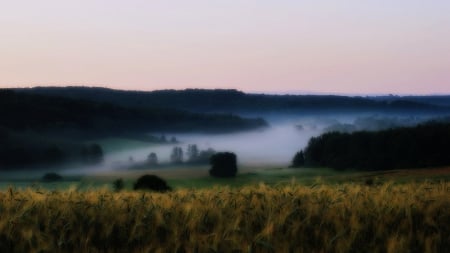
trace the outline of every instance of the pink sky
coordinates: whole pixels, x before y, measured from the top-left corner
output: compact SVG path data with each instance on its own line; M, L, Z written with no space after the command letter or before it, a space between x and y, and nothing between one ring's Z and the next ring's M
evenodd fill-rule
M51 85L81 85L140 90L198 88L233 88L253 92L302 92L371 94L450 94L450 0L412 0L280 1L271 0L221 1L212 0L196 1L113 1L60 1L56 0L24 1L17 0L0 3L0 87L23 87Z

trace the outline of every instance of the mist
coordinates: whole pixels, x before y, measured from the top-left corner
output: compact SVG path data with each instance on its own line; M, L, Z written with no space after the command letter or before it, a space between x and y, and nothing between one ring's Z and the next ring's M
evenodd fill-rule
M167 136L174 136L180 142L173 144L151 144L141 147L124 148L120 150L106 153L102 164L97 166L83 169L83 171L92 172L120 170L128 170L133 164L144 163L150 153L156 153L159 164L169 164L172 150L175 146L183 148L185 161L188 145L194 144L201 150L213 149L217 152L233 152L237 155L239 166L288 166L296 152L305 148L310 138L331 131L349 132L363 130L374 131L403 126L414 126L433 117L431 116L399 115L385 115L365 113L366 114L336 114L299 116L295 115L273 115L267 116L270 126L264 129L237 133L217 134L195 134L163 133ZM66 172L81 172L79 168L68 170ZM153 135L157 135L162 133L148 133Z
M158 136L163 134L168 138L176 137L178 143L154 143L135 141L138 145L129 145L134 141L120 140L113 145L105 141L100 143L105 151L102 163L94 165L68 164L64 166L52 167L47 167L37 170L31 170L29 174L26 169L19 173L11 172L2 172L2 178L23 178L27 177L39 178L43 172L56 171L64 175L86 175L119 171L124 172L132 170L134 166L141 165L140 169L153 169L190 168L195 169L197 165L185 164L174 166L170 165L170 157L172 150L175 146L183 148L184 154L184 160L187 161L187 146L195 143L200 151L210 149L220 152L233 152L237 155L239 167L246 166L254 168L272 166L286 167L290 165L295 153L305 148L310 138L329 131L350 132L364 130L373 131L404 126L413 126L433 118L433 115L407 115L403 114L393 115L367 113L351 114L341 113L343 114L299 115L278 114L262 115L269 122L269 127L262 129L237 133L215 134L204 134L198 133L194 134L176 133L148 133L149 135ZM144 165L150 153L156 153L159 163L162 167L153 167Z

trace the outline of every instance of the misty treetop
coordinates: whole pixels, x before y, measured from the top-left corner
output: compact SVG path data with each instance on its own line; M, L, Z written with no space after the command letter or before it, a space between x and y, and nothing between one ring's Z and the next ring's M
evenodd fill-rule
M180 164L184 163L191 164L208 164L210 160L211 156L213 156L216 152L213 148L209 148L205 150L200 150L197 146L196 144L189 144L187 148L186 152L184 152L182 147L177 146L173 147L170 157L170 160L172 164ZM186 157L185 159L184 155L185 153Z
M444 166L450 165L450 123L429 122L415 127L405 127L374 132L362 131L350 133L342 133L334 132L326 133L320 136L311 138L307 146L303 152L298 152L293 160L293 166L298 167L304 166L317 167L329 167L341 170L351 169L362 170L382 170Z

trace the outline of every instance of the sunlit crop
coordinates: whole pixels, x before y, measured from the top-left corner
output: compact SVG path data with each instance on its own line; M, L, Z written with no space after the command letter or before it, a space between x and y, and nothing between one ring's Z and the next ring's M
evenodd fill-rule
M0 252L394 252L446 252L450 247L450 182L426 182L397 185L390 183L374 186L354 184L300 186L294 183L272 187L263 184L234 189L222 188L195 190L182 189L167 193L133 192L114 192L106 190L80 191L74 189L63 191L47 191L34 189L20 190L9 189L0 193Z

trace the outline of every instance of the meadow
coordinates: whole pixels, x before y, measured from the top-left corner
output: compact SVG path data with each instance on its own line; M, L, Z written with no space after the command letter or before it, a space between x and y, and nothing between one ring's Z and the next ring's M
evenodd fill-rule
M10 187L0 192L0 252L446 252L450 247L450 184L448 180L410 180L400 183L381 180L371 184L359 179L361 175L354 175L355 180L339 181L335 175L330 182L326 177L316 179L308 183L302 183L295 180L229 186L220 185L196 188L176 187L171 193L157 193L126 190L116 193L107 187L81 191L75 186L62 190L52 190L39 187L20 189Z

